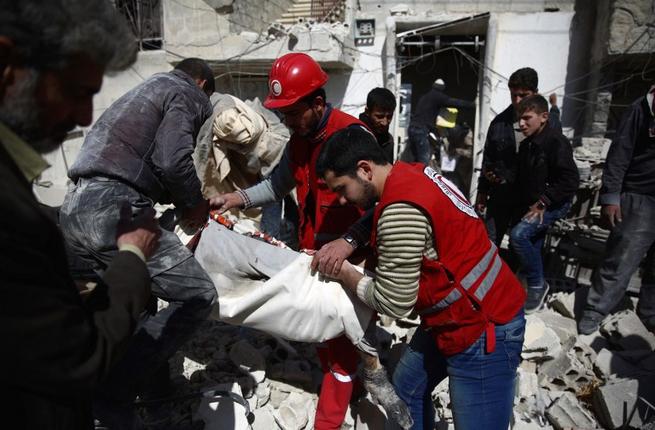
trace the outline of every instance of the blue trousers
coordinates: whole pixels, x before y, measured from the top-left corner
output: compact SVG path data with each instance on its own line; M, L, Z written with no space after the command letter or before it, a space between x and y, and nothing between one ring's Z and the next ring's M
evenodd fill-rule
M509 323L495 327L496 345L494 352L486 354L486 337L485 333L465 351L448 357L441 355L432 336L423 329L418 329L401 358L393 374L393 385L400 398L404 400L410 409L414 423L413 430L433 430L435 425L434 405L430 396L437 384L445 378L449 377L450 396L455 427L459 430L507 430L512 412L516 372L520 359L525 329L525 321L522 309Z
M413 161L421 163L425 165L429 163L432 156L432 148L428 137L429 131L427 127L423 126L410 125L408 132L408 141L413 159Z
M529 221L522 220L511 229L510 236L510 246L518 258L521 264L521 272L525 275L528 287L541 287L544 283L544 277L542 255L542 248L547 230L553 223L559 219L564 218L570 209L572 203L568 202L559 207L545 211L542 223L537 217Z

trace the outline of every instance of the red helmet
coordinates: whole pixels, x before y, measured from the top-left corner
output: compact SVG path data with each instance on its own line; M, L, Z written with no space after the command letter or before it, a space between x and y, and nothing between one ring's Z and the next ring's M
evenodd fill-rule
M318 63L308 55L303 53L289 53L279 58L273 63L269 76L269 93L264 103L265 108L276 109L292 105L302 98L323 87L328 80L327 74L323 71Z

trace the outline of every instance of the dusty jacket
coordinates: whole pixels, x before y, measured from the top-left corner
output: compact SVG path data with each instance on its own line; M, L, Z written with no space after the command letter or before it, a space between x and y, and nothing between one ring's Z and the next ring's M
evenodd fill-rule
M0 223L0 309L0 336L3 352L0 356L0 415L3 421L2 428L21 430L34 429L60 429L73 430L93 428L91 405L93 389L125 350L141 313L149 298L150 280L146 265L134 254L126 251L120 252L104 273L103 280L111 287L98 286L89 301L83 303L68 270L63 238L55 223L42 211L31 190L30 185L4 150L0 147Z
M411 126L422 126L431 130L435 129L435 122L440 109L446 107L453 107L461 109L468 108L474 108L476 103L464 100L450 97L441 90L433 87L427 92L421 96L411 117Z
M604 204L620 204L620 192L629 192L651 196L655 196L655 134L648 131L655 130L655 118L651 109L648 105L646 97L641 97L628 108L621 121L614 140L608 153L603 174L600 202Z
M488 194L492 191L493 185L484 176L485 172L492 171L506 183L511 187L514 183L516 178L517 161L516 142L514 127L515 119L513 106L510 104L504 111L499 114L491 121L486 137L483 155L481 174L479 178L478 190L482 193ZM558 108L554 107L550 109L549 127L561 133L561 125ZM503 187L504 190L509 187Z
M196 137L203 123L213 112L208 98L187 74L176 69L171 72L156 74L124 95L111 105L93 126L86 138L78 158L70 170L69 175L75 182L80 177L104 176L122 180L156 202L167 203L171 202L180 208L192 207L202 199L200 183L195 170L192 158Z
M573 158L572 149L568 139L558 132L547 125L538 135L528 137L521 143L518 156L517 185L520 206L524 209L540 200L549 207L558 207L572 199L579 187L579 174Z

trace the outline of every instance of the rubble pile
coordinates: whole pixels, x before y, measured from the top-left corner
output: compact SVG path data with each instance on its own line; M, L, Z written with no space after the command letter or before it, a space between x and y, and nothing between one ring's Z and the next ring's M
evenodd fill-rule
M558 292L552 295L545 309L526 317L526 331L521 363L517 375L512 429L523 430L542 429L655 428L655 355L655 336L646 329L636 314L632 300L626 300L621 311L607 317L597 332L586 336L578 335L573 316L577 314L575 293ZM170 401L174 423L204 422L204 429L302 430L312 428L322 374L314 345L284 341L257 331L230 326L216 321L207 321L193 340L186 344L170 363L177 395L211 389L232 392L245 399L246 407L227 397ZM391 371L417 327L418 320L393 321L383 317L378 323L378 339L382 360ZM396 429L367 393L360 393L352 402L342 429ZM439 429L454 429L447 378L437 386L432 394Z

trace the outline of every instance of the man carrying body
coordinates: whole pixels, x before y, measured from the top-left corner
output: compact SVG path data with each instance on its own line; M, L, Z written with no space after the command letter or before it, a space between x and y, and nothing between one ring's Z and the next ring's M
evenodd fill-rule
M368 93L365 111L359 115L359 119L372 130L378 143L382 149L389 163L393 163L394 159L394 142L393 137L389 132L389 127L393 118L394 111L396 107L396 101L395 97L391 91L385 88L374 88Z
M185 59L173 71L154 75L114 102L92 127L69 174L74 184L69 190L61 210L60 221L66 239L77 254L94 265L99 270L103 270L117 251L112 241L115 234L116 200L127 200L135 211L151 207L156 203L173 203L182 213L182 223L192 228L202 226L207 220L208 204L202 197L200 183L191 157L198 131L212 111L208 96L213 92L213 76L207 64L200 59ZM182 344L190 338L199 324L206 319L216 298L216 291L212 282L190 252L173 232L164 231L158 251L148 263L153 295L169 303L167 308L145 318L135 336L125 357L113 372L96 400L96 416L109 428L129 428L135 418L132 403L137 393L142 392L155 373L168 383L168 360Z
M212 198L209 204L223 211L233 208L248 208L262 205L281 199L296 187L300 217L299 234L300 248L317 249L324 247L321 251L349 255L357 245L365 243L366 237L359 238L355 232L346 233L362 214L355 206L341 206L337 198L316 175L315 163L323 143L336 131L349 127L364 128L363 123L326 103L324 86L329 78L316 62L306 54L293 53L284 55L275 61L269 75L269 94L264 103L265 107L278 110L293 133L280 162L270 177L250 188ZM357 369L358 356L354 347L345 336L327 341L327 348L319 348L319 357L323 365L324 376L316 412L315 429L340 429L352 394L354 377Z
M526 313L531 313L541 308L549 288L544 278L542 256L542 247L547 229L557 220L566 217L579 184L579 174L573 158L572 148L566 137L548 125L549 117L547 101L540 95L532 95L522 99L517 108L520 128L525 137L519 149L516 181L517 211L515 218L520 217L520 221L510 231L510 245L521 264L521 269L527 281L528 295L525 308Z
M525 294L518 281L498 255L495 245L488 240L484 227L473 208L454 186L431 169L420 164L387 163L377 144L368 133L355 129L347 129L336 134L325 144L317 162L317 171L344 204L348 202L365 209L375 206L375 229L371 241L377 254L376 278L365 277L346 261L336 277L363 301L379 312L397 318L405 317L414 310L422 317L422 323L399 362L393 377L396 391L410 408L416 429L434 428L434 409L431 399L433 388L447 375L450 379L450 392L456 429L507 429L512 411L516 368L520 360L525 322L522 311Z
M538 75L534 69L527 67L516 70L510 77L508 83L511 100L511 104L493 119L487 132L482 161L482 169L478 184L478 192L475 206L478 213L484 213L484 220L490 238L499 248L510 224L512 213L516 208L516 203L514 189L516 179L517 159L520 144L525 137L520 130L518 116L516 110L520 101L524 98L538 93ZM559 121L559 112L555 97L549 120L549 126L561 132L561 125Z
M450 97L445 92L445 82L441 79L437 79L428 92L421 96L412 115L408 131L409 145L414 161L427 165L432 157L432 149L428 137L430 132L436 132L435 127L436 120L441 108L452 107L460 109L469 108L475 108L475 103L468 101Z
M655 223L655 174L655 84L646 95L639 98L627 109L620 123L606 159L600 196L602 218L612 229L606 245L605 257L592 282L583 316L578 325L579 333L589 334L597 330L602 320L621 300L632 276L646 254L637 312L641 319L649 330L655 331Z
M120 201L111 202L120 210L112 221L117 227L112 241L118 249L96 287L83 302L69 271L63 238L56 225L39 205L31 190L31 183L48 166L40 154L57 150L67 135L76 125L87 126L92 120L92 97L100 88L105 71L122 71L133 63L136 55L133 35L109 2L93 0L66 1L2 0L0 4L0 143L0 239L3 245L0 249L0 330L4 351L1 355L0 408L4 429L93 429L91 402L93 390L124 352L138 320L150 297L150 287L145 261L157 248L160 231L151 209L133 217L129 207Z

